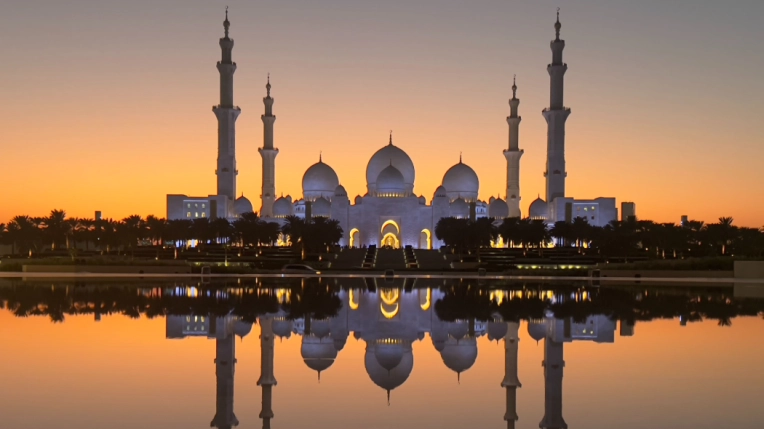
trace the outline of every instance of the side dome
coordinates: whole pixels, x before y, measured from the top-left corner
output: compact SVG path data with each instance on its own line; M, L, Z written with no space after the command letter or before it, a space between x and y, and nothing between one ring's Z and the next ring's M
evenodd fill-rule
M278 317L273 320L272 328L275 335L281 338L290 338L292 333L293 325L292 321L287 319L284 317Z
M242 339L250 333L252 329L252 323L239 320L237 320L234 325L234 334Z
M502 339L507 335L508 331L508 327L507 322L500 320L497 321L492 321L487 324L487 333L489 341L498 341Z
M327 164L326 165L320 158L319 162L313 165L307 169L303 177L302 183L303 191L303 196L306 200L313 201L319 198L324 197L330 200L334 194L335 190L339 185L339 180L335 171Z
M382 170L376 179L376 193L378 196L399 197L405 196L406 190L405 180L403 174L391 164L389 166Z
M240 216L245 213L250 213L254 211L252 204L247 198L242 195L234 201L234 211L237 216Z
M407 195L413 193L413 187L415 176L415 170L414 165L411 159L404 151L393 144L391 135L388 145L378 150L370 159L367 165L366 173L367 183L367 189L370 194L377 192L377 186L376 181L382 171L391 165L395 167L402 175L404 179L405 191Z
M311 206L311 216L316 217L327 217L327 218L331 216L331 204L325 197L320 197L314 201Z
M476 201L478 196L479 186L479 180L477 175L473 169L466 164L462 163L461 158L459 163L451 167L445 174L441 185L447 189L447 194L451 200L462 198L468 201Z
M438 186L435 191L434 194L434 198L447 198L448 196L446 188L442 186Z
M503 219L509 217L509 212L507 202L500 198L496 198L491 201L488 207L488 217L495 219Z
M450 369L458 373L464 372L473 366L477 358L478 352L476 338L468 338L458 341L451 339L447 342L444 348L441 352L441 356L445 365Z
M529 208L529 217L532 219L546 219L547 215L547 203L539 197L532 202Z
M451 216L459 218L465 218L469 217L469 204L465 200L461 198L457 198L457 199L453 201L450 205L450 210Z
M403 384L408 378L413 368L413 354L411 349L407 348L401 357L401 359L397 366L390 370L383 367L379 362L375 354L375 347L368 344L365 356L365 368L371 380L378 386L387 391L393 390Z
M545 338L547 333L547 326L544 320L533 320L528 323L528 332L531 338L538 342Z
M293 214L292 211L293 208L292 203L289 198L280 197L274 202L273 209L274 217L286 217Z
M334 196L337 197L347 197L347 192L343 186L342 185L338 185L335 189L334 192Z
M333 364L337 356L337 351L334 346L334 342L329 338L320 339L313 336L305 336L302 338L301 351L301 355L306 365L312 369L319 372L327 369Z

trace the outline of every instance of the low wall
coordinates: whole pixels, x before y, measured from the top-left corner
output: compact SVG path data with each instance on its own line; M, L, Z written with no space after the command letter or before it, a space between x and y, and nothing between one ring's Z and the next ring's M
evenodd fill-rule
M734 261L734 277L737 279L764 279L764 261Z
M87 273L110 274L187 274L191 273L191 267L187 265L158 266L150 265L143 266L139 265L40 265L22 265L22 272L33 273Z
M600 278L614 277L629 278L633 277L636 278L710 278L729 279L733 277L733 271L706 271L684 270L600 270Z

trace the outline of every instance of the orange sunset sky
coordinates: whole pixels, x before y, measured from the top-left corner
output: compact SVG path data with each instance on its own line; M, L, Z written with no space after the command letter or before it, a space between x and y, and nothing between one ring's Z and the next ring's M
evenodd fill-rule
M207 0L101 1L5 0L0 22L0 97L0 223L18 214L44 215L54 208L65 209L70 216L92 217L95 209L114 219L133 214L165 216L165 194L207 195L215 193L216 119L210 108L219 101L217 63L225 5L230 6L231 34L235 41L235 103L243 109L237 123L238 188L259 208L263 103L266 75L270 71L275 101L275 143L278 148L276 192L300 196L302 174L322 153L352 197L365 192L365 165L372 154L385 144L392 128L395 143L410 155L416 166L415 192L430 199L447 169L462 157L479 174L481 199L504 194L506 174L507 117L513 74L517 74L522 122L520 129L522 213L544 188L546 125L540 111L549 104L548 65L556 6L561 6L562 38L566 40L566 103L573 111L567 122L567 195L580 198L611 197L636 203L639 218L678 222L681 214L709 222L730 215L739 226L764 225L764 180L761 175L764 146L761 115L764 110L764 26L764 1L738 0L732 4L709 0L647 1L606 0L527 1L513 0L258 0Z

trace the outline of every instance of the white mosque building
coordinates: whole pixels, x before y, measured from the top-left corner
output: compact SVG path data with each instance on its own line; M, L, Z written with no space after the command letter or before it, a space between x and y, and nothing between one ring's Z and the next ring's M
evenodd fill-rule
M416 175L414 163L405 151L393 143L392 132L387 143L371 156L366 169L367 193L350 199L337 174L321 157L303 174L301 199L287 195L276 199L275 174L275 159L279 152L274 146L274 115L270 79L268 79L264 113L261 117L264 127L264 145L259 149L262 159L262 184L260 216L280 223L289 216L308 218L321 216L338 220L345 234L339 244L356 247L373 246L436 248L443 244L433 234L439 220L446 217L503 219L507 217L521 217L520 202L519 163L524 152L519 146L519 125L517 85L513 84L510 105L508 148L503 152L507 162L506 189L505 199L491 197L487 202L479 199L479 178L475 170L461 160L446 171L441 184L433 193L430 199L414 192ZM561 26L558 13L555 40L551 42L553 61L547 68L551 78L551 106L543 111L548 127L546 186L546 199L539 198L530 205L528 217L552 223L581 217L598 227L618 218L615 198L599 198L591 200L578 200L565 195L565 122L571 110L563 105L563 78L568 66L561 61L565 42L559 38ZM241 110L233 104L233 76L237 65L232 60L233 39L229 37L229 23L226 11L225 34L220 40L222 59L217 65L220 75L220 103L212 108L218 120L217 194L201 197L173 194L167 196L167 219L186 219L223 217L233 219L253 210L252 202L242 195L236 198L235 123Z

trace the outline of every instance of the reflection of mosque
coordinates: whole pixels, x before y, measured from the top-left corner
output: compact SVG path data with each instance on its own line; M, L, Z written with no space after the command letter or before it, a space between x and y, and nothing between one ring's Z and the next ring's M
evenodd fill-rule
M521 387L518 375L519 322L501 320L498 316L492 321L485 322L462 320L451 322L443 321L435 313L433 304L444 295L440 291L428 289L410 291L380 288L374 291L350 290L338 293L343 305L336 317L320 320L305 318L289 320L283 310L260 317L261 374L258 384L262 390L262 412L263 428L268 428L273 417L272 396L276 380L274 376L274 337L288 338L293 334L301 335L301 353L306 365L317 372L318 377L332 366L350 334L366 343L365 368L370 380L388 394L407 380L412 371L414 362L412 343L423 340L427 333L446 366L459 375L473 366L478 356L477 339L483 335L493 341L504 341L505 351L504 377L500 385L506 390L506 408L504 417L508 428L514 428L518 417L516 409L517 389ZM555 319L550 312L546 317L528 322L528 332L535 341L544 341L545 413L539 428L567 428L562 413L563 344L572 341L614 342L616 323L605 316L591 316L577 323L571 319ZM216 414L210 425L219 428L230 428L239 424L233 409L235 350L235 336L245 336L251 331L251 324L239 321L235 317L167 316L167 338L205 336L216 339L216 360L217 391ZM628 326L621 322L621 335L633 335L633 325ZM279 297L284 304L290 299L289 292L280 292Z

